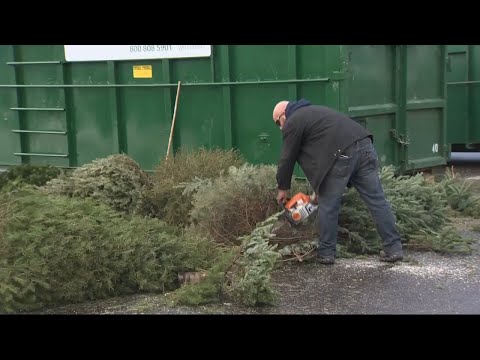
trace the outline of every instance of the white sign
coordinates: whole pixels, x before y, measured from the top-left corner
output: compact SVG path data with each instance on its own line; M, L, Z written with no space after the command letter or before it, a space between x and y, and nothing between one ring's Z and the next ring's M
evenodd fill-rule
M96 61L119 60L161 59L166 58L180 58L203 57L209 57L211 54L211 45L64 45L66 61Z

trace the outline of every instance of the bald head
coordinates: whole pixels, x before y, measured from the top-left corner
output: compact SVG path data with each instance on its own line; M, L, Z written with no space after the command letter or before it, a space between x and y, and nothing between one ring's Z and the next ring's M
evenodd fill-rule
M276 121L281 115L285 113L286 108L289 102L287 101L279 101L274 108L273 113L273 120Z

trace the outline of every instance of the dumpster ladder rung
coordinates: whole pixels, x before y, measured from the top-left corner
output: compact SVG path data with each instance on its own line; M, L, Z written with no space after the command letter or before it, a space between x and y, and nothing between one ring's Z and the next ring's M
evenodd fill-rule
M68 157L68 154L57 154L49 153L51 154L41 153L14 153L14 155L19 156L28 156L47 157L62 157L64 158Z

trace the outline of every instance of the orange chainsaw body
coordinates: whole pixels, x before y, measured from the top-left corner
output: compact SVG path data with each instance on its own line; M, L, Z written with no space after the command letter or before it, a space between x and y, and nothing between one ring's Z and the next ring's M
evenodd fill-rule
M305 221L319 206L314 204L313 205L314 197L307 195L303 193L296 193L291 199L287 201L284 207L284 212L285 216L290 223L294 226L296 226Z

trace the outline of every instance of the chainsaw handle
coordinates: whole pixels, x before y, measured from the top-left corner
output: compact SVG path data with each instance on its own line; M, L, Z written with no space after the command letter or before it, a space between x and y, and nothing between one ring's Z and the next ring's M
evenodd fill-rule
M287 210L286 205L290 199L286 199L283 203L279 204L281 206L282 210Z

